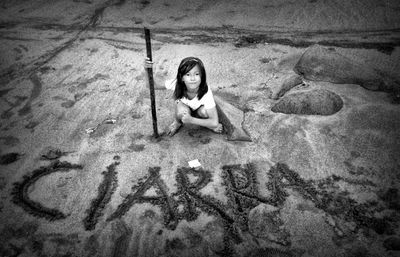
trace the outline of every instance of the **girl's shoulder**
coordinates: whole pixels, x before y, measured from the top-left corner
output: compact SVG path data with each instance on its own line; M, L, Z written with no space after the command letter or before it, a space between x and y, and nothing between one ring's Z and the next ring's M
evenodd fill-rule
M209 85L207 91L205 94L206 97L206 95L209 96L213 97L213 93Z

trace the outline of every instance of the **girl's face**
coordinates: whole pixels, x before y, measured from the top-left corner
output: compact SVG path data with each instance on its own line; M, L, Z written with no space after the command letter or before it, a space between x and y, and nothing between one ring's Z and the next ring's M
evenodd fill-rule
M198 65L194 66L189 72L183 75L182 80L185 84L188 92L197 92L201 82L201 74L200 69Z

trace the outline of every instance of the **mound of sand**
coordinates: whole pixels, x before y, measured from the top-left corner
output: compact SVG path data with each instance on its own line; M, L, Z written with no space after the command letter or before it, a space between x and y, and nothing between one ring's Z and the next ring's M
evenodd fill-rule
M286 95L277 103L270 109L274 112L289 114L320 115L331 115L341 110L343 106L343 102L340 96L330 91L322 89L318 89L320 90L315 90L303 92L298 92Z
M358 84L370 90L383 90L390 91L394 89L394 87L400 87L399 85L389 78L382 75L377 71L367 65L359 63L340 54L331 49L317 45L308 48L297 63L294 69L297 73L305 77L306 79L320 81L326 81L341 84Z

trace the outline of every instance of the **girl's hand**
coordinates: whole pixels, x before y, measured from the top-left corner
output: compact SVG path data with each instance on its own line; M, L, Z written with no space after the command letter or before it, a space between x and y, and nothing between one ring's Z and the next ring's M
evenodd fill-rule
M148 57L146 57L144 63L144 67L145 69L152 68L154 63L151 61L150 60Z
M188 112L184 112L181 119L182 123L186 124L190 124L192 121L192 117Z

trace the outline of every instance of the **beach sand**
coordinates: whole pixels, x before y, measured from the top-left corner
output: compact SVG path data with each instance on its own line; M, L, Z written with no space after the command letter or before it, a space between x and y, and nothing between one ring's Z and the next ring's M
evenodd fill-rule
M400 42L400 5L399 1L345 0L271 1L183 1L20 0L1 2L0 11L0 159L0 256L339 256L399 256L400 247L399 221L400 157ZM165 136L164 132L173 119L173 102L170 90L155 90L159 138L154 138L150 95L143 66L146 50L143 27L151 30L155 82L159 84L175 77L181 58L194 55L204 61L208 84L214 94L237 109L236 118L242 116L241 127L252 141L228 140L229 135L221 135L200 127L186 125L173 137ZM190 169L188 162L196 159L203 165L198 169Z

